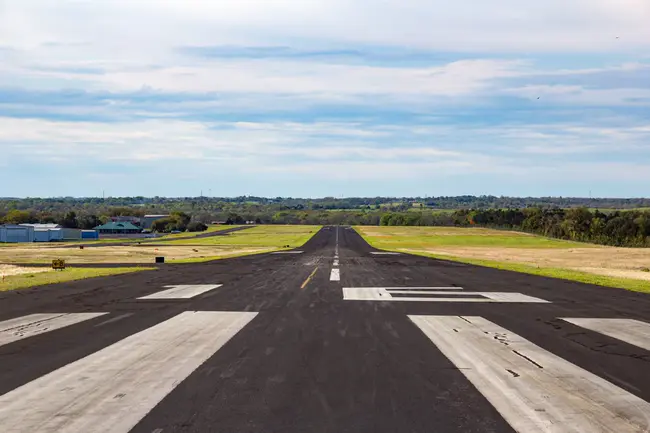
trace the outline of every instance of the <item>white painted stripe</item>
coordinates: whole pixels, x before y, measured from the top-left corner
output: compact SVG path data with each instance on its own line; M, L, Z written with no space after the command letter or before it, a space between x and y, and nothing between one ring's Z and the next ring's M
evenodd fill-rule
M340 281L340 270L338 269L332 269L330 277L330 281Z
M339 260L337 259L336 258L333 262L333 266L339 266Z
M0 346L30 337L59 329L104 315L108 313L56 313L54 314L34 314L5 321L0 322Z
M134 313L126 313L121 315L120 315L107 320L96 325L94 326L96 327L100 327L113 323L115 323L121 320L125 319L134 315Z
M0 397L0 424L3 432L76 433L101 432L127 433L168 394L255 317L257 313L231 312L185 312L169 320L131 336L113 345L33 381Z
M400 293L397 291L408 291L408 292L417 290L422 291L428 291L451 290L465 290L461 287L452 286L448 287L388 287L382 288L392 293Z
M376 255L400 255L400 253L392 252L372 252L369 254Z
M282 254L301 254L305 252L303 251L280 251L278 252L274 252L271 254L277 254L275 255Z
M446 290L434 291L429 291L415 294L440 295L444 295L448 297L431 298L427 297L392 297L390 293L400 293L396 291L391 292L383 288L343 288L343 300L387 301L408 302L460 302L464 303L487 302L512 303L549 303L549 301L519 293L499 292L455 292ZM470 298L458 297L458 296L479 296L481 298ZM406 290L406 294L411 294L412 292Z
M563 318L563 320L576 325L614 338L650 351L650 324L648 323L631 319L608 319L586 318Z
M390 295L395 294L404 294L419 295L423 295L436 294L436 292L434 292L427 290L387 290ZM445 290L454 290L452 289L442 289ZM462 293L465 294L467 293Z
M169 289L159 292L143 297L137 298L142 300L153 299L189 299L209 291L222 287L222 285L188 285L166 286Z
M619 433L646 432L650 421L650 404L601 378L539 347L519 336L481 317L421 316L408 316L487 399L515 430L522 433L572 433L602 432Z

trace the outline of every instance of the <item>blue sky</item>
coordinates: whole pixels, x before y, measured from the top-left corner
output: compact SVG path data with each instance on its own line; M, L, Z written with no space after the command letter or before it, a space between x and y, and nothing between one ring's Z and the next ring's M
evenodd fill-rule
M64 196L134 195L191 196L201 193L217 196L409 196L475 194L531 196L535 195L647 197L650 174L650 5L646 0L508 0L447 2L442 0L136 0L5 0L0 9L0 196Z

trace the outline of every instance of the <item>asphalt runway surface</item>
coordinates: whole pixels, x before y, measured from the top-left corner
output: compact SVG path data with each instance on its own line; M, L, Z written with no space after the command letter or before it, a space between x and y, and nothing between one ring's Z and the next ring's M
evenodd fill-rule
M161 266L157 271L88 280L0 294L0 432L135 432L139 433L214 432L647 432L650 422L650 296L620 290L375 250L349 227L325 227L298 251L237 258L201 264Z

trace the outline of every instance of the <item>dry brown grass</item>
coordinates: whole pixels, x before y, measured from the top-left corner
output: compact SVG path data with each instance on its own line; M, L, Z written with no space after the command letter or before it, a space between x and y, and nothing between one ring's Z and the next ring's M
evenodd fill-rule
M441 255L505 262L520 263L542 267L570 269L600 275L637 279L650 281L650 273L642 270L650 268L650 249L638 248L621 248L596 246L591 248L540 249L485 247L440 247L429 249L401 249L406 252L424 252Z
M62 259L71 264L138 264L153 263L156 256L164 256L167 261L194 259L235 255L239 254L264 252L274 250L270 248L266 248L219 246L166 246L162 247L140 246L110 246L87 248L82 250L77 247L63 248L47 245L26 245L0 249L0 263L9 264L32 263L50 263L54 259Z
M45 267L41 268L27 267L23 267L11 265L0 265L0 276L4 276L6 277L19 275L26 274L31 274L54 271L50 268Z

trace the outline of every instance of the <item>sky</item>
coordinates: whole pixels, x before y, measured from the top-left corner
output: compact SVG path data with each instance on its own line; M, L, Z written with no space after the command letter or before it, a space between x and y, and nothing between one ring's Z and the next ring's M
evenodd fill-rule
M476 195L638 197L650 195L650 4L647 0L307 0L0 0L0 197L97 196L228 196L251 195L272 197Z

